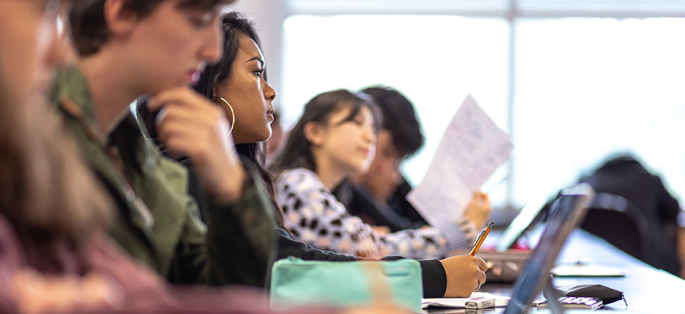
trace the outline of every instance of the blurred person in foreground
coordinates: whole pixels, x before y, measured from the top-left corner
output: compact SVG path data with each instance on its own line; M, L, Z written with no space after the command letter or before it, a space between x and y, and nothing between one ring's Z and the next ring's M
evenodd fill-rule
M112 221L111 203L77 154L74 145L58 131L58 122L44 103L46 87L52 76L52 68L62 64L68 47L68 36L57 32L58 19L65 19L73 1L46 0L0 0L0 174L0 296L0 313L118 313L268 313L267 300L261 292L243 289L171 289L148 267L131 259L114 244L103 231ZM290 313L308 312L327 313L340 311L324 308L295 310ZM369 313L390 308L379 306L374 309L350 309L349 313Z

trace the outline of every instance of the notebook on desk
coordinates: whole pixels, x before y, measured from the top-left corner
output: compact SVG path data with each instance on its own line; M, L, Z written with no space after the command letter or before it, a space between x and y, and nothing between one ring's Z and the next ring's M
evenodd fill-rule
M484 309L498 307L505 307L510 299L509 297L498 296L487 292L473 292L469 298L423 298L422 303L422 308L427 308L431 307L436 308L454 308L477 309Z

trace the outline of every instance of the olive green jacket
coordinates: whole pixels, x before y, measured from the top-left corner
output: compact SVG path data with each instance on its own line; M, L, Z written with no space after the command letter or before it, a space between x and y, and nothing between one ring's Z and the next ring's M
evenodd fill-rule
M85 159L116 205L116 218L109 231L110 235L128 252L154 269L173 283L214 284L247 284L255 286L265 286L277 247L273 224L272 207L260 176L252 164L244 161L249 174L245 191L239 200L231 204L210 203L209 212L211 219L208 227L201 221L195 200L187 194L187 173L184 167L162 156L139 127L134 116L130 113L107 138L101 134L93 115L94 107L85 78L76 68L68 68L59 74L52 98L66 130L80 148Z

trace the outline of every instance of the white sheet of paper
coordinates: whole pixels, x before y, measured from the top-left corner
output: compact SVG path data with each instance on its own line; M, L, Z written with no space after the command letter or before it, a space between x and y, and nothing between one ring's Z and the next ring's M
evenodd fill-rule
M479 190L496 169L509 158L513 145L508 135L497 127L469 94L453 118L443 136L427 172L422 181L406 197L431 225L435 225L443 221L449 220L454 221L463 214L474 193Z
M466 301L473 300L478 300L482 302L485 300L492 300L487 302L492 306L485 306L482 308L495 307L506 307L511 297L506 297L492 294L485 292L473 292L470 297L466 298L422 298L422 308L427 308L431 306L435 307L456 308L465 308L466 304Z

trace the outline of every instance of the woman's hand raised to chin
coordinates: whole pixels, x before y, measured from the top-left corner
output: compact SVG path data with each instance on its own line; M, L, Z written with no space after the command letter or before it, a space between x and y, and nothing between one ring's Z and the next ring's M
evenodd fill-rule
M148 104L150 111L154 112L159 111L156 122L157 132L160 140L169 152L175 155L189 157L204 186L209 194L217 201L224 202L230 202L238 199L243 190L246 173L235 150L232 137L229 133L230 127L223 109L189 87L182 87L164 91L155 96Z
M491 212L491 207L488 195L484 193L480 192L476 192L465 210L464 215L475 225L477 229L483 228L488 220Z

